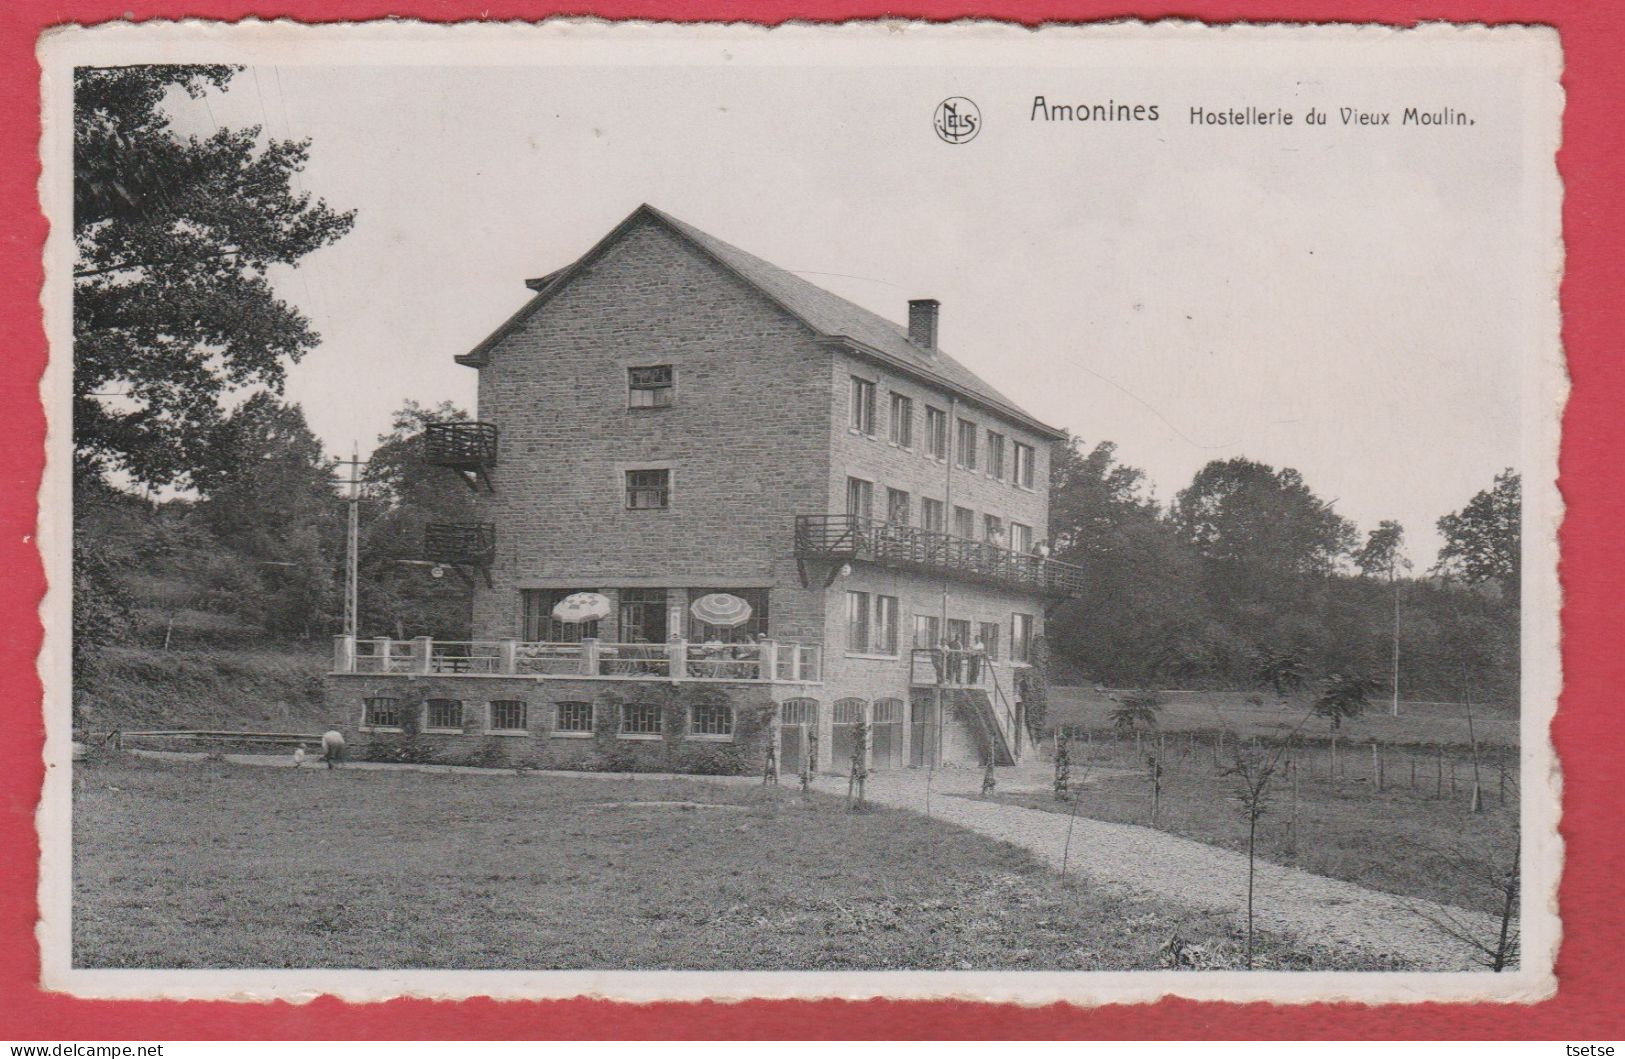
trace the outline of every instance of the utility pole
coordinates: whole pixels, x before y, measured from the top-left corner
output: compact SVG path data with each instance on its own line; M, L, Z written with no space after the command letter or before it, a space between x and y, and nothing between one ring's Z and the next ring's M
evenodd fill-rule
M1390 564L1390 576L1393 598L1392 703L1392 716L1399 717L1399 708L1400 648L1399 644L1400 624L1399 588L1396 573L1398 557L1397 552Z
M358 543L360 480L360 469L363 464L359 459L357 446L353 443L351 460L340 461L340 465L348 468L348 476L343 482L347 489L348 521L347 527L346 582L344 605L344 635L353 639L357 633L358 603Z

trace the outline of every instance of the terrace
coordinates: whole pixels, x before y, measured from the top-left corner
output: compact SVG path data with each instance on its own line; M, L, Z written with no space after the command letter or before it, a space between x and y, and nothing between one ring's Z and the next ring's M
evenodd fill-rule
M827 562L834 568L847 561L871 562L883 566L944 575L961 580L1027 590L1048 596L1069 597L1083 593L1083 568L1040 555L1018 552L987 541L973 540L941 532L854 515L797 515L795 530L795 552L798 563L813 560Z
M529 642L512 640L443 641L425 637L403 640L341 636L335 637L333 674L529 677L539 679L599 679L683 682L813 684L821 682L821 650L820 646L767 640L740 644L702 644L679 640L664 644L608 642L590 638L577 642Z

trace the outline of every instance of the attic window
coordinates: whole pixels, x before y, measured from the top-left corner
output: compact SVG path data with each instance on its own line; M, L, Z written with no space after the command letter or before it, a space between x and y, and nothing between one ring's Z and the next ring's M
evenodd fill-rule
M673 405L674 387L674 368L670 365L653 366L628 368L628 407L635 409L665 408Z

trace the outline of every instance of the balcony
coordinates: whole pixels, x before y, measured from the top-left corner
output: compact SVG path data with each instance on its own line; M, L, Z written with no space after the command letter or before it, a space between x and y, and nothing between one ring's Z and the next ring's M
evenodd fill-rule
M479 422L432 423L426 427L423 436L425 461L431 465L450 469L458 472L472 490L478 491L482 484L489 492L492 487L489 475L497 460L498 430L495 424Z
M814 645L769 640L737 644L701 644L678 640L663 644L607 642L589 638L578 642L527 642L514 640L440 641L424 636L410 640L368 639L335 636L333 673L390 676L463 676L630 680L681 682L813 684L821 681L821 649Z
M1017 552L991 543L967 539L944 533L852 515L800 515L795 520L795 554L798 562L820 561L832 564L830 583L840 563L857 561L1059 597L1080 595L1084 588L1083 571L1079 566L1037 555Z
M423 558L432 563L453 566L461 572L471 568L485 572L489 582L489 568L495 560L495 528L493 523L430 523L425 526Z

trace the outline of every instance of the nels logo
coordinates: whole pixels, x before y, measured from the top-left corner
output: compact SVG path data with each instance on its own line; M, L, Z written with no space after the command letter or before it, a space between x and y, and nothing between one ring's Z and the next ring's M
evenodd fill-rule
M980 130L982 121L979 110L974 102L964 97L949 97L937 105L934 117L934 128L939 138L950 144L962 144L974 139Z

